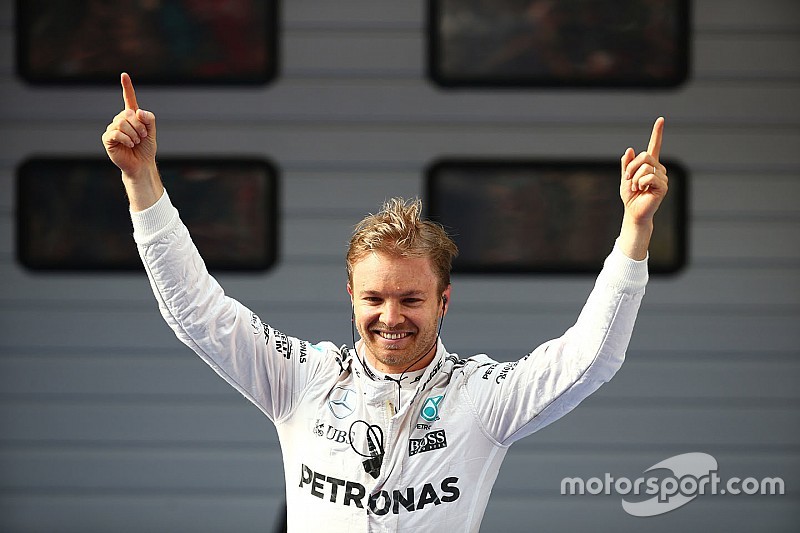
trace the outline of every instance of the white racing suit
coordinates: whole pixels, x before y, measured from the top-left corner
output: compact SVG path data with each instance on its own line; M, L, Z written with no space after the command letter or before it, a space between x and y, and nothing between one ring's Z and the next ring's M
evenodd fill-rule
M189 346L224 379L260 409L276 426L283 453L289 530L293 532L474 532L478 530L499 467L510 445L563 416L614 375L622 363L647 280L646 261L632 261L616 248L607 260L575 325L559 338L543 344L517 362L503 363L481 354L467 359L448 353L440 340L433 362L412 380L403 380L401 402L397 382L371 377L351 350L325 342L313 344L286 335L264 323L244 305L226 296L204 265L167 194L144 212L133 213L134 236L164 319L182 342Z

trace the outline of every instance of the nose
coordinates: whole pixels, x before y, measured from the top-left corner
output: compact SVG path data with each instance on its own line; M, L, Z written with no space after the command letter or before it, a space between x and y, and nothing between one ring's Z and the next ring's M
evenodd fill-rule
M381 308L380 321L389 328L392 328L400 324L405 320L399 303L386 300Z

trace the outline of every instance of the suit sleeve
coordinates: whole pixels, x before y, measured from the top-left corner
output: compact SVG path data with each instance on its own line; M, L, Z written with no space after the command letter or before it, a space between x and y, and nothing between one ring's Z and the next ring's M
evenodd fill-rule
M646 261L633 261L616 247L609 256L575 324L559 338L546 342L518 361L503 363L487 363L479 367L468 376L464 385L479 422L490 437L501 444L507 445L544 427L569 412L604 383L610 380L623 363L648 278Z
M162 316L179 340L192 349L224 379L253 403L274 422L290 414L307 384L334 347L328 343L314 345L286 335L262 322L257 315L236 300L227 296L220 285L209 273L166 191L157 203L144 211L131 213L134 229L134 237Z

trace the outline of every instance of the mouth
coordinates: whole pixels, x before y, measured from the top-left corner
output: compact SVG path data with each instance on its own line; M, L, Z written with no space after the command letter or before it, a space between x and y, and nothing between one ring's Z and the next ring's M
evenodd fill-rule
M373 330L373 332L380 337L387 340L394 341L400 340L411 336L413 334L410 332L390 332L377 330Z

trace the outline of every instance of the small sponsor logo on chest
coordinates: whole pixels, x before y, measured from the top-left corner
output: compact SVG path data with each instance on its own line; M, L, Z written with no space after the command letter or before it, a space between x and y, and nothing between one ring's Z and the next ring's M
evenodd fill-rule
M326 423L319 419L318 418L314 426L313 434L318 437L323 437L330 441L342 444L350 444L351 442L349 432L335 427Z
M408 447L409 457L416 455L416 454L439 449L447 447L447 443L445 431L444 429L439 429L425 434L423 437L418 439L410 438Z
M357 405L357 393L353 388L339 386L334 389L330 395L328 403L329 408L336 418L341 419L349 417L354 411Z

